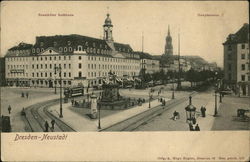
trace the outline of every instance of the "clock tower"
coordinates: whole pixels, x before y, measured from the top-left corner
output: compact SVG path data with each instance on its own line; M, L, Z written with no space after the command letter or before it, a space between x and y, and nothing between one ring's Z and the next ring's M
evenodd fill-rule
M170 34L170 29L168 25L168 34L166 38L165 51L165 55L173 55L173 49L172 42L172 38Z
M107 19L106 17L103 27L104 31L104 35L103 39L107 41L108 42L113 42L112 29L113 27L112 22L109 16L110 16L109 12L107 15Z

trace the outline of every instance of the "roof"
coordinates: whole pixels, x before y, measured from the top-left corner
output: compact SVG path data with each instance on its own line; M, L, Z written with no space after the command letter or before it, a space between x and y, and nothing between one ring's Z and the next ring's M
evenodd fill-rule
M46 36L42 36L36 37L36 42L34 46L34 48L42 47L43 48L54 47L55 49L59 49L59 47L71 47L75 49L76 49L78 45L82 45L84 50L85 49L88 47L91 48L95 48L102 49L111 50L108 45L107 45L105 40L95 38L91 37L74 34L70 34L72 35L64 35ZM73 54L73 51L72 52Z
M23 42L19 43L18 45L11 48L8 50L21 50L32 49L30 48L34 45L31 44L28 44Z
M249 41L249 24L245 23L235 34L229 34L229 37L228 35L227 39L223 44L223 45L227 44L242 43L248 43Z
M96 52L99 48L99 50L104 50L111 51L112 49L105 40L91 37L74 34L70 34L72 35L65 35L45 36L40 36L36 37L36 41L34 45L30 44L22 43L20 43L18 47L16 46L9 49L9 51L12 51L16 49L35 49L39 48L45 50L50 47L54 48L56 50L60 51L59 48L62 47L72 47L72 49L77 49L80 44L85 51L88 48L96 49ZM133 50L129 44L124 44L115 42L113 43L114 47L114 50L118 51L122 53L129 53L133 52ZM63 54L73 54L73 50L71 51L67 51L61 50L62 55ZM18 56L14 53L9 52L5 55L7 56ZM34 53L28 55L34 55L39 54L41 50L37 51L36 49ZM88 54L96 54L98 53L93 51L94 50L89 50ZM103 56L104 54L99 54ZM107 55L109 55L110 54L105 54Z
M140 52L141 51L136 51L132 53L137 54L140 56L140 59L153 59L153 56L148 53Z
M130 46L129 44L123 44L114 42L114 46L116 51L125 52L133 52L133 50Z

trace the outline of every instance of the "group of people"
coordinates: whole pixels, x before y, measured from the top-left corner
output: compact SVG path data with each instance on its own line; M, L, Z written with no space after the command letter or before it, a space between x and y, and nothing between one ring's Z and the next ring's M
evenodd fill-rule
M46 120L44 125L45 127L45 132L49 132L49 124ZM51 121L51 131L53 132L54 131L55 121L53 118Z
M27 99L28 97L29 99L29 94L30 93L26 92L26 95L23 91L21 94L21 97L25 97L25 94Z
M166 103L165 99L161 98L159 98L158 101L159 101L163 104L161 105L164 106L166 105ZM164 107L163 106L163 108L164 108Z
M189 123L189 127L190 131L200 131L200 128L198 124L197 123L195 127L194 128L193 124Z

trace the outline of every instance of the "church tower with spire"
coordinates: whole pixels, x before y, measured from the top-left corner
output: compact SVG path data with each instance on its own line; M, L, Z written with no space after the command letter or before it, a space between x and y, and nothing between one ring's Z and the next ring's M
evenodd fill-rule
M108 42L113 42L112 29L113 27L112 22L109 16L111 15L108 13L107 14L107 18L105 20L103 27L104 33L104 37L102 38Z
M170 34L170 28L168 25L168 34L166 38L165 51L165 55L173 55L173 49L172 42L172 38Z

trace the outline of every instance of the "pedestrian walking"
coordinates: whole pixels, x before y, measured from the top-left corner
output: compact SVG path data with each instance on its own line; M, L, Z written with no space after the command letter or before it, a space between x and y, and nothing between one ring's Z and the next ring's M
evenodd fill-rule
M196 124L195 129L195 131L200 131L200 128L198 124Z
M29 95L28 91L27 93L26 91L26 97L28 100Z
M45 126L44 124L45 128L45 132L48 132L49 125L47 121L45 121Z
M54 129L55 121L56 120L52 119L51 124L52 132Z
M12 109L10 105L9 104L8 111L10 115L11 113L11 109Z
M205 111L206 113L206 109L203 105L200 110L203 118L204 117L206 116Z
M174 111L173 116L173 120L176 120L179 115L180 114L176 111Z
M190 123L189 122L189 127L190 131L194 131L193 125Z
M22 92L21 95L21 97L24 97L24 92Z

